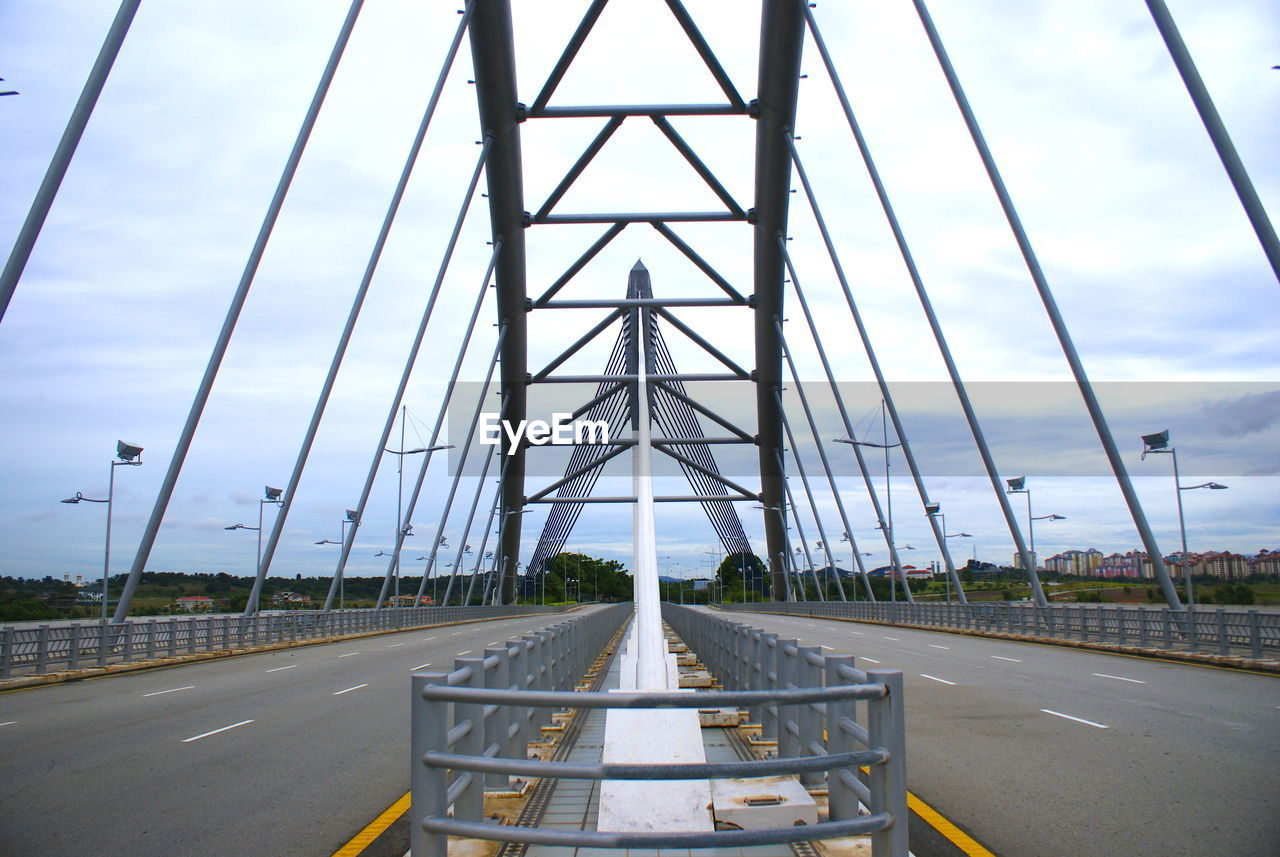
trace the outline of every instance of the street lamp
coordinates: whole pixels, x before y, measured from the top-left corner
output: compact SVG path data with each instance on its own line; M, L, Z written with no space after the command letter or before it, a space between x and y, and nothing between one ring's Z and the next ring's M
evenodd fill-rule
M340 540L323 539L315 542L316 545L323 545L330 544L345 545L346 537L345 530L348 523L357 524L360 518L358 511L349 509L346 512L346 516L340 523L341 531ZM339 609L341 610L345 609L345 576L340 571L339 576L339 598L340 602ZM256 612L256 604L254 608Z
M896 602L896 578L893 572L892 563L890 567L891 593L891 603ZM893 550L898 551L915 550L914 546L908 545L893 545ZM902 573L904 588L908 586L905 568L903 568Z
M1039 567L1039 562L1036 558L1036 521L1067 521L1063 514L1043 514L1038 517L1032 517L1032 492L1027 485L1027 477L1020 476L1014 480L1004 480L1009 487L1004 494L1027 494L1027 535L1032 551L1032 566L1028 573L1028 579L1032 579L1036 574Z
M860 556L864 557L871 556L872 552L860 552L856 551L856 543L850 533L844 532L841 536L840 540L849 544L851 552L851 574L856 573L858 562L856 558ZM852 600L857 602L857 586L854 585L852 591L853 596Z
M264 486L264 498L259 499L259 519L257 527L252 527L239 523L223 528L232 531L242 529L257 532L257 562L255 566L255 574L257 574L261 567L262 538L263 522L263 510L266 504L283 505L282 494L282 489L274 488L270 486Z
M59 502L77 504L82 501L107 504L107 512L102 593L103 600L102 619L106 621L109 589L110 547L111 540L112 508L114 492L114 474L116 466L141 466L140 455L144 448L118 439L117 446L117 460L111 461L108 498L104 500L86 498L79 491L72 497Z
M1144 447L1141 457L1144 461L1147 454L1172 454L1182 551L1188 610L1194 608L1194 600L1190 561L1188 553L1182 498L1183 491L1207 488L1211 490L1224 490L1229 487L1213 481L1190 486L1181 485L1175 448L1169 446L1169 429L1158 433L1142 436Z
M401 441L399 451L384 447L384 452L396 455L398 460L397 475L398 482L397 499L397 511L393 559L395 586L393 603L399 606L400 586L400 575L399 556L403 538L413 535L411 526L403 521L402 503L403 497L403 465L405 456L433 452L453 448L455 445L438 445L409 449L405 449L405 421L407 417L407 406L402 405Z
M890 563L891 573L896 570L892 567L899 564L897 557L893 553L894 536L893 538L892 501L890 478L890 449L901 446L901 438L897 443L889 444L887 438L887 418L886 403L883 398L881 403L882 417L882 434L883 442L879 444L867 441L861 441L851 438L836 438L835 442L844 443L854 447L864 447L880 449L884 449L885 475L886 514L885 526L886 531L886 541L891 549Z

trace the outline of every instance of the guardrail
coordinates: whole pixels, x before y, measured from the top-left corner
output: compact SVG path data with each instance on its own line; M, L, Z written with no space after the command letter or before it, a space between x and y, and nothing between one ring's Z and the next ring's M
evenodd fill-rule
M509 788L508 777L492 770L479 777L470 769L457 775L450 784L428 771L421 760L428 751L443 751L456 746L475 759L525 760L528 742L553 719L551 708L532 701L542 693L576 699L572 688L633 612L632 603L614 605L486 649L482 657L456 658L451 672L418 672L411 675L412 693L411 715L412 805L419 808L446 799L460 817L478 820L483 814L483 790ZM492 695L480 700L467 699L452 707L428 700L424 693L429 687ZM444 837L425 839L421 828L411 824L411 852L417 857L430 853L445 854Z
M904 717L901 672L888 670L864 672L855 668L852 656L829 656L727 620L666 605L666 618L693 638L717 640L708 648L723 651L729 639L744 657L725 676L751 675L752 688L702 692L575 692L533 688L532 676L517 668L509 684L484 677L491 657L500 676L502 656L511 647L486 651L486 658L459 659L453 672L419 673L412 677L411 853L416 857L446 857L448 835L539 845L620 849L741 847L787 843L871 833L874 857L907 857ZM481 781L501 789L511 775L576 779L677 780L798 775L812 783L828 777L831 820L810 826L705 832L617 832L554 830L484 823ZM766 713L775 731L789 736L775 759L704 764L590 765L525 760L522 746L509 745L532 707L547 712L559 708L703 708L742 707ZM866 701L867 725L856 722L856 701ZM739 639L759 641L754 651ZM860 815L859 801L869 809Z
M800 646L799 641L698 610L665 603L664 619L727 689L784 695L780 700L753 705L748 710L750 721L760 725L762 739L777 741L778 757L829 757L854 750L857 745L882 752L886 758L880 767L872 766L865 777L859 776L856 768L829 772L826 779L832 819L856 816L859 802L873 813L887 812L893 823L872 840L873 854L907 855L906 751L902 673L897 670L858 670L853 655L824 654L820 646ZM852 682L882 686L883 695L867 705L865 726L857 722L853 702L833 703L784 704L785 695L802 688L833 687ZM810 771L800 774L805 787L821 787L822 773Z
M825 617L1013 635L1160 649L1171 652L1186 652L1244 656L1256 659L1275 656L1280 647L1280 614L1250 610L1244 611L1210 610L1172 611L1166 608L1134 608L1093 605L1051 605L1047 607L1016 603L924 604L853 602L781 602L720 606L725 610Z
M329 611L289 611L252 616L186 617L129 620L122 623L99 622L0 628L0 680L19 675L39 675L53 672L206 652L231 651L266 645L432 626L454 622L564 612L561 606L515 605L475 607L418 607Z

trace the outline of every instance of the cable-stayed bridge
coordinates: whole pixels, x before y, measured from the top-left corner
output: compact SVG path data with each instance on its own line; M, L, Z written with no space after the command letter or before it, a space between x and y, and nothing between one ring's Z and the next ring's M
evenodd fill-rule
M332 97L341 98L345 54L360 37L362 2L349 5L307 108L250 246L185 416L171 417L172 440L146 445L149 467L119 475L156 472L149 512L115 548L128 561L112 619L124 628L138 582L174 534L172 512L200 505L181 486L217 467L199 442L221 426L218 452L232 458L251 445L258 411L218 412L224 369L265 282L283 284L290 328L346 312L344 325L301 376L281 371L279 386L317 389L290 425L299 439L286 459L271 462L276 495L252 500L260 512L256 583L236 633L258 628L263 581L294 568L298 530L324 452L370 464L339 469L343 486L328 514L343 521L324 616L368 544L383 548L381 609L398 589L411 536L426 563L416 594L443 577L445 603L512 605L521 583L593 525L592 512L609 501L654 520L663 499L686 509L677 529L710 529L724 554L758 554L768 571L755 587L778 601L875 599L862 558L874 542L907 603L913 602L889 492L879 486L871 448L891 450L910 478L912 518L933 543L961 610L968 607L928 460L885 364L901 349L902 332L875 320L875 302L841 212L844 180L817 171L799 132L806 117L840 140L840 164L866 175L865 196L886 234L924 335L911 344L941 367L983 493L1032 587L1033 633L1066 634L1070 620L1050 610L1038 573L1028 492L1027 530L1011 496L1029 489L1006 469L957 358L957 330L940 314L948 288L935 280L855 109L819 9L798 2L764 2L744 76L739 32L708 27L712 13L675 2L629 5L625 13L663 22L663 42L608 64L641 95L619 100L597 85L605 36L629 36L619 3L586 3L562 33L531 29L546 72L531 82L521 66L522 35L507 3L474 0L441 33L442 60L419 89L425 102L385 208L364 230L372 241L346 305L309 307L307 280L323 277L325 237L349 228L368 191L350 162L308 149ZM966 90L924 2L914 3L917 25L1010 234L1025 286L1078 401L1118 509L1149 559L1169 632L1183 641L1209 635L1191 621L1122 451L1037 247ZM75 187L75 149L109 112L113 63L126 64L147 10L123 3L4 269L1 333L29 331L39 294L23 305L54 268L39 248L58 228L59 194ZM1239 202L1238 217L1254 258L1240 265L1274 305L1275 237L1261 202L1163 2L1149 2L1150 14ZM404 216L413 217L415 178L432 156L436 119L460 90L479 108L479 130L436 157L459 186L439 227L437 256L426 275L395 254ZM578 439L555 465L541 463L529 422L558 412L607 424L609 439ZM648 473L629 494L607 470L650 448L671 461L684 487L665 496ZM853 353L875 389L885 424L878 444L839 386ZM389 344L360 344L380 284L391 277L410 281L380 320L408 343L392 360ZM369 541L375 498L397 459L411 475L392 522ZM312 230L288 225L298 195L323 195L335 221ZM672 536L658 516L652 539L640 539L630 565L638 580L656 578L658 545ZM310 244L317 260L294 275L272 268L275 240ZM324 438L336 410L373 413L361 437ZM494 448L481 443L477 428L486 413L526 430L520 443L504 427ZM405 402L417 393L425 414L413 453L404 441ZM802 88L822 78L826 102L816 114L801 113ZM1220 635L1223 647L1260 648L1260 630ZM548 413L534 412L540 390L585 389L584 400L551 393ZM1159 636L1143 622L1131 633L1123 620L1095 636ZM348 388L354 363L357 374L378 376L367 396ZM507 619L492 644L539 620ZM112 497L117 465L139 459L126 445L110 468ZM94 657L114 657L105 623ZM328 694L350 698L373 683L359 681ZM731 386L730 403L704 392L710 384ZM843 541L851 553L847 579L837 573ZM224 732L220 727L181 739L194 745ZM932 671L922 677L947 688L962 684ZM146 691L182 698L186 685ZM981 653L988 659L1022 664L1022 657ZM337 179L337 192L323 191L325 172ZM742 14L720 9L720 25ZM888 616L912 624L923 613ZM227 731L257 722L246 714Z

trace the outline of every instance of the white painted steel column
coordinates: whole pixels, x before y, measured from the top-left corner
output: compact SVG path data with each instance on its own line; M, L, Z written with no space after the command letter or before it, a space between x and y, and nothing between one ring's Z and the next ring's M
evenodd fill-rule
M636 442L633 455L633 486L636 502L633 507L633 574L636 610L635 640L637 651L636 690L669 690L665 637L662 631L660 593L656 557L656 535L652 480L650 415L648 406L647 377L649 370L649 353L646 329L641 335L636 406L640 413L636 422Z
M662 623L657 562L651 459L650 413L646 386L650 362L648 313L638 312L635 336L639 337L633 482L636 500L633 513L633 581L636 615L620 657L620 690L662 691L678 689L679 683L674 654L668 653ZM712 794L709 780L672 781L602 780L597 828L601 831L713 831L714 825L710 810ZM706 763L698 715L695 709L645 710L614 709L607 712L602 757L605 764Z

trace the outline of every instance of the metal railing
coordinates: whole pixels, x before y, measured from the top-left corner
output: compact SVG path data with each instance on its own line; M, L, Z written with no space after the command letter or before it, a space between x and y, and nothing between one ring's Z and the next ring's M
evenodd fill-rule
M567 608L533 605L492 607L422 607L329 611L285 611L246 617L240 615L131 620L121 623L99 622L0 628L0 680L20 675L41 675L60 670L72 670L207 652L231 651L298 641L315 641L357 634L404 630L458 622L562 612Z
M915 604L875 602L782 602L735 605L722 605L723 609L741 612L776 613L857 620L1040 638L1050 640L1069 640L1179 652L1237 655L1258 659L1274 657L1280 649L1280 614L1253 610L1242 611L1212 610L1172 611L1166 608L1137 608L1097 605L1051 605L1045 608L1023 603Z
M703 640L700 650L737 653L731 664L711 654L724 676L747 677L741 689L701 692L571 692L534 686L535 673L516 667L505 685L500 677L505 653L510 664L510 646L486 651L485 658L459 659L453 672L419 673L412 676L412 755L411 852L417 857L445 857L448 835L553 846L611 848L732 848L871 834L874 857L908 857L904 717L901 672L889 670L864 672L855 668L852 656L830 656L717 617L668 605L663 614L687 641ZM484 822L482 784L502 788L510 775L577 779L672 780L781 776L795 774L812 784L828 779L830 820L815 825L706 832L619 832L556 830L508 826ZM560 708L704 708L745 707L763 715L773 733L788 736L779 742L777 759L703 764L577 764L528 760L518 742L520 725L534 720L531 709L547 712ZM855 704L866 702L866 725L857 722ZM603 632L583 635L602 641ZM592 615L572 625L586 625Z

